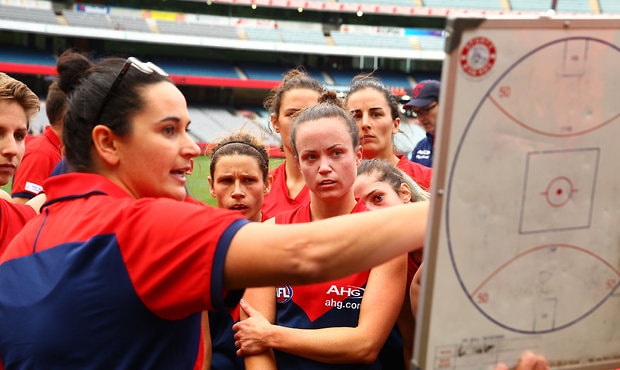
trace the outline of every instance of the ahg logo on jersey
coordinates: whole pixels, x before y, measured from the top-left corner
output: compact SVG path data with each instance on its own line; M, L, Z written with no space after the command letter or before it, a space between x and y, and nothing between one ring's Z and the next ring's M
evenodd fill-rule
M287 285L287 286L276 287L276 302L279 303L283 304L288 302L292 299L293 295L293 292L292 287Z
M418 150L415 156L416 159L429 159L430 157L431 151L426 149L422 149Z
M364 288L353 286L343 286L331 285L326 292L327 298L324 303L325 307L340 309L359 310L361 307L361 301L363 297ZM332 298L329 296L337 296L337 298Z
M326 294L328 295L332 294L336 295L340 297L344 297L344 299L349 298L356 298L361 299L363 296L364 288L352 286L348 286L344 287L344 286L339 287L335 285L331 285L329 289L327 290Z

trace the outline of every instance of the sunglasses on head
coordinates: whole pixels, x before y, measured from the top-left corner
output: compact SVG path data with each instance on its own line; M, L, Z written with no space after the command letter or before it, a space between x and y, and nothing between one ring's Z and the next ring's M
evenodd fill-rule
M96 123L98 123L104 108L110 98L111 94L117 87L122 81L129 70L133 66L141 72L145 74L149 74L156 73L162 76L166 77L170 76L165 71L153 63L151 62L143 62L138 59L134 57L130 57L126 59L126 60L120 71L118 73L114 81L111 85L103 99L103 100L97 115L96 116Z

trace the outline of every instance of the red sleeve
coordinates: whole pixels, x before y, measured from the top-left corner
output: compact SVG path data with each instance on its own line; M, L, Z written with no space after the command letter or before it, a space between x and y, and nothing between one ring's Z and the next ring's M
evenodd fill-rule
M427 167L417 163L411 162L414 164L419 166L420 176L420 180L419 185L425 190L430 191L432 176L433 171L432 168Z
M209 310L228 311L238 303L243 291L226 291L223 287L224 262L232 239L241 227L249 222L238 212L220 209L205 205L184 204L181 208L176 200L162 200L157 202L145 202L145 207L136 206L131 211L139 222L125 221L125 226L117 231L117 237L127 269L136 291L146 305L152 312L168 319L179 319L197 311ZM148 226L144 224L144 220L148 220ZM173 229L169 225L177 225Z
M420 164L409 161L406 157L402 156L397 164L398 168L407 174L421 187L428 192L430 189L431 184L433 169Z
M31 198L38 194L43 188L42 184L49 176L60 160L60 156L53 156L41 151L34 151L25 155L21 163L15 173L11 192L13 196Z
M35 210L31 206L15 203L0 198L0 255L3 253L9 243L13 238L23 227L29 220L36 216Z

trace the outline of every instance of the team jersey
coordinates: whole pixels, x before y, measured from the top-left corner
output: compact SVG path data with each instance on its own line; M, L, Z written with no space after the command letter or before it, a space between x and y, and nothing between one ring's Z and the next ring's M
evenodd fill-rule
M433 134L427 133L425 138L421 139L416 145L411 154L410 160L412 161L428 167L432 167L434 139Z
M239 321L240 317L240 306L237 306L231 313L217 312L208 312L209 321L209 325L212 344L212 353L211 370L241 370L245 369L243 358L236 355L237 349L235 345L234 334L232 327L235 322Z
M401 170L407 174L421 187L425 190L429 191L430 189L433 169L408 160L405 155L399 155L399 161L396 166Z
M63 156L59 162L56 165L52 171L50 175L50 177L52 176L56 176L61 174L65 174L71 172L69 165L66 159L67 158Z
M27 205L14 203L4 199L0 199L0 255L3 253L9 243L13 238L23 227L28 221L36 216L35 210L31 207Z
M276 288L276 324L281 326L305 329L314 329L341 326L342 327L354 327L358 325L359 313L365 287L367 283L370 271L366 270L343 278L322 283L296 286L281 286ZM339 369L381 369L378 361L370 365L360 364L330 364L314 361L306 358L275 350L276 359L279 370L294 369L314 370ZM311 222L310 204L308 203L290 211L277 214L274 221L279 224L287 224ZM362 201L358 202L351 213L363 212L367 210Z
M14 176L12 188L12 197L32 198L43 191L43 181L48 178L62 157L62 147L61 140L52 129L51 126L46 126L43 133L27 143L23 159Z
M397 164L398 168L407 174L419 185L424 189L429 191L432 178L432 169L423 165L409 161L404 155L401 155ZM422 262L422 250L410 252L408 256L408 270L407 287L411 284L412 278Z
M201 325L201 312L207 310L225 311L237 306L243 290L227 291L222 287L224 262L231 241L236 232L248 222L240 213L166 198L149 198L135 199L104 177L96 174L72 173L49 178L45 183L48 199L40 214L29 222L10 244L0 259L0 360L6 368L121 369L200 369L204 359Z
M240 320L240 306L238 305L230 312L208 312L210 334L212 343L212 351L211 370L241 370L245 369L244 359L236 354L237 348L235 344L234 333L232 329L233 324ZM271 216L262 211L262 215L261 223L271 218Z
M275 215L278 213L294 209L299 206L310 202L310 197L308 188L305 185L295 198L290 198L288 194L288 189L286 183L286 162L283 163L270 172L273 177L273 179L271 190L264 198L262 209L263 212L269 215Z

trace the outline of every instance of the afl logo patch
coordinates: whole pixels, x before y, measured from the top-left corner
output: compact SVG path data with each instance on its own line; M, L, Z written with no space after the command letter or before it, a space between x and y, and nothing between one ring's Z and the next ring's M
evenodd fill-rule
M292 299L293 293L292 287L287 285L287 286L276 287L276 302L282 304L287 303Z
M475 37L467 42L460 52L460 64L464 72L469 75L475 77L479 77L484 75L491 70L496 60L496 49L494 44L487 37Z

